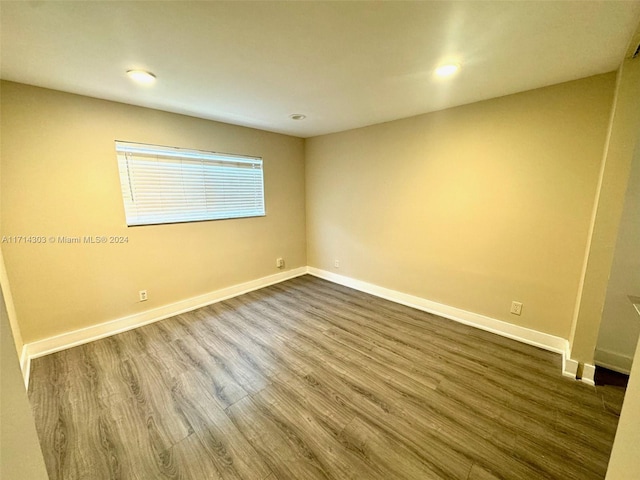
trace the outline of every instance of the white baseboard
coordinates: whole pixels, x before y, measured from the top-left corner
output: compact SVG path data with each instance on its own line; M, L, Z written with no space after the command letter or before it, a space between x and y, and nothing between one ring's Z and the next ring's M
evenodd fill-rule
M317 277L336 283L398 303L446 318L509 338L553 352L566 355L569 343L566 339L523 327L482 315L428 300L423 298L396 291L345 276L308 266L308 273Z
M30 359L28 355L28 350L24 344L21 351L20 360L20 366L21 370L25 383L25 387L28 388L28 384L30 372Z
M338 274L308 266L308 273L317 277L417 309L496 334L527 344L535 346L562 355L562 375L576 380L579 366L579 361L571 359L569 343L566 339L516 325L489 317L393 290ZM584 372L581 381L593 385L594 367L593 373L588 369L591 365L585 364L585 370L591 376L585 377Z
M301 267L295 269L261 278L128 316L25 344L22 351L21 362L26 387L28 385L31 359L39 357L110 336L202 307L308 273L317 277L442 317L550 351L562 354L563 361L562 374L575 379L578 371L578 362L570 358L569 344L566 339L432 301L348 277L312 267ZM583 381L593 384L593 373L589 375L591 365L585 365L586 376L583 372Z
M562 358L563 362L562 372L563 376L569 377L575 379L577 378L579 362L570 358L570 353L567 347L567 351L563 352Z
M595 365L588 364L584 363L583 368L581 380L582 382L593 386L595 385Z
M25 384L28 387L31 359L39 357L120 333L224 300L308 273L306 266L271 275L170 304L117 319L54 336L23 345L21 359Z
M595 359L594 364L629 376L633 361L633 357L609 350L605 349L599 349L597 348L594 355Z

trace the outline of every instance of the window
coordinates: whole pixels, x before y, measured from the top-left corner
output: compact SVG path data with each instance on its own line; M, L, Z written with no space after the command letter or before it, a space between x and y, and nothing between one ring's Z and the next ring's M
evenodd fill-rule
M116 141L116 147L127 225L132 226L261 216L265 215L262 159L258 158L169 147L120 142Z

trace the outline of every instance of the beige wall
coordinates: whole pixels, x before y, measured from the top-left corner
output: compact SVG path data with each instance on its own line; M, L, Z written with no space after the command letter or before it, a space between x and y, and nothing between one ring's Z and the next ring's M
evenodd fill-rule
M4 294L4 301L5 309L8 313L8 320L10 325L16 351L17 355L20 357L22 353L23 343L20 327L18 323L8 278L4 261L1 249L0 251L0 286Z
M307 248L309 265L565 338L569 337L613 95L616 74L611 73L434 113L306 140ZM511 300L524 302L522 317L509 315ZM335 259L340 260L340 268L333 268Z
M1 248L0 249L0 286L3 292L5 309L8 315L8 320L10 325L16 351L19 357L21 357L23 346L23 342L20 327L18 323L10 287L9 281ZM0 217L0 243L3 234L1 216ZM0 169L0 186L1 184L1 167ZM0 212L1 210L1 194L0 196Z
M311 139L306 142L296 138L11 83L2 82L1 199L1 235L128 235L127 245L2 244L22 334L28 342L113 319L277 272L274 257L284 256L288 269L307 264L566 338L569 336L578 291L616 77L608 74L416 117ZM113 141L117 139L255 155L265 158L267 218L130 228L125 227ZM45 478L10 336L7 313L2 304L2 474L29 462L30 478ZM610 236L620 212L626 160L612 160L626 154L631 136L626 127L613 129L598 214L587 271L585 293L599 284L613 253ZM637 367L632 375L608 478L627 478L637 442L639 383ZM637 125L639 72L636 65L624 67L615 125ZM593 348L599 320L591 298L580 303L573 348L585 362ZM515 317L508 313L511 299L524 302L523 316ZM148 289L150 301L138 303L137 290ZM20 452L6 456L8 444L21 445ZM305 250L305 177L308 257ZM8 284L3 272L2 289Z
M640 342L635 351L635 355L620 417L606 476L606 480L637 480L640 476L640 462L638 457L640 442Z
M595 363L627 373L629 372L640 333L640 320L628 297L629 295L640 296L640 144L637 144L630 175L615 250L598 337L595 354Z
M640 57L633 59L626 59L620 68L612 121L596 202L595 216L593 220L583 278L583 284L574 319L571 338L571 357L580 362L593 363L595 350L616 243L634 151L640 135Z
M35 425L25 389L22 375L16 353L16 346L13 341L7 311L5 307L6 295L3 284L0 290L0 361L2 372L0 380L0 477L4 480L44 480L48 478L36 431ZM0 267L4 263L0 252Z
M17 315L25 343L132 314L279 272L275 266L275 257L284 256L287 269L305 266L304 141L298 138L7 82L1 85L2 116L1 165L2 234L55 236L114 235L129 236L129 243L120 245L2 244ZM129 141L260 156L264 158L267 217L126 228L114 144L115 139ZM137 302L140 289L148 289L149 301Z

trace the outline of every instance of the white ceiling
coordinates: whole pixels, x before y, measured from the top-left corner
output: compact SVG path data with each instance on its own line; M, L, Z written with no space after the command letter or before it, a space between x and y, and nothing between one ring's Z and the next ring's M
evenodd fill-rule
M1 50L0 76L4 79L304 137L369 125L615 70L619 66L640 16L640 1L441 2L88 2L0 2ZM149 69L158 76L153 87L136 86L124 74L131 68ZM463 64L459 75L448 80L436 79L432 73L436 65L449 60ZM288 116L294 112L308 115L305 121L293 121Z

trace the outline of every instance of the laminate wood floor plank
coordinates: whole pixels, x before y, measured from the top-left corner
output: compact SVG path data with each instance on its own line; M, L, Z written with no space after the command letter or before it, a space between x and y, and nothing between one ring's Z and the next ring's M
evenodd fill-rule
M280 420L273 411L261 402L257 403L249 396L227 409L227 413L233 422L258 452L278 478L289 479L326 479L331 478L315 454L287 423Z
M471 414L466 411L465 405L455 405L449 399L431 391L425 391L420 398L412 392L405 391L398 394L394 392L384 392L384 398L394 398L394 402L390 404L387 415L380 414L367 417L370 422L381 422L386 421L400 431L409 433L410 439L420 439L420 443L427 444L435 438L438 444L445 445L451 452L455 452L466 459L481 463L488 468L498 469L508 464L511 471L516 473L522 478L546 478L545 473L532 470L525 464L519 464L514 460L512 450L515 444L515 435L508 430L499 428L483 415L479 413ZM355 404L358 401L351 396L350 401ZM459 457L455 463L462 463ZM365 406L360 409L366 411ZM473 444L473 448L467 447Z
M56 478L73 477L70 473L70 450L73 450L73 444L76 426L70 412L68 399L69 395L61 377L60 362L58 358L50 360L46 366L42 361L34 363L30 389L30 396L34 416L37 420L36 427L41 444L47 447L42 449L45 462L50 477ZM46 378L45 373L49 366L52 377L49 383Z
M330 338L326 338L321 335L312 335L317 332L304 333L299 324L285 327L274 321L273 325L279 325L282 330L294 329L299 333L293 340L280 346L279 351L280 355L286 352L295 354L287 356L288 360L295 358L299 359L298 364L306 363L307 368L314 368L339 352L339 358L350 361L350 365L361 372L365 370L383 379L387 382L395 382L402 381L406 384L413 383L413 387L417 390L424 388L435 388L438 380L432 379L416 378L389 367L388 365L349 347L345 348L343 344L338 344ZM249 335L252 328L257 329L259 337L261 327L250 322L242 325L243 331ZM297 352L291 347L301 345ZM315 352L315 357L309 357L309 352ZM359 360L361 364L356 366L354 362ZM297 371L304 371L300 366ZM260 342L260 337L255 339Z
M29 395L50 479L133 480L178 479L271 480L306 479L438 479L471 480L552 479L595 480L604 478L618 419L618 410L603 401L602 391L560 376L560 356L313 277L304 276L33 361Z
M189 371L194 377L198 377L211 393L212 397L223 409L233 404L247 395L246 391L238 384L234 378L223 365L218 363L209 356L207 351L200 346L195 340L179 339L170 343L169 353L165 361L181 366L183 371Z
M365 462L339 441L338 435L344 428L338 430L321 416L310 414L309 410L297 402L295 397L280 389L269 387L253 397L254 401L270 411L277 420L278 426L286 426L284 430L293 434L302 441L318 461L329 478L341 478L354 480L364 478L375 480L381 480L385 479L371 465Z
M176 383L171 390L174 401L185 413L195 432L186 441L180 442L179 450L185 448L193 452L200 451L199 455L203 455L210 460L218 474L219 478L228 479L242 479L261 480L271 473L267 465L232 422L225 412L224 408L217 406L216 395L212 394L207 381L200 376L190 372L184 374ZM189 461L182 464L190 465ZM192 478L198 478L192 474Z
M412 418L419 424L421 413L427 410L431 411L437 422L439 432L452 436L449 442L456 444L462 452L470 444L474 444L474 449L466 453L478 464L489 470L498 471L501 467L516 459L521 463L537 470L542 478L555 478L556 471L563 468L566 461L581 460L568 448L560 457L556 448L563 445L559 443L548 445L543 438L542 442L531 441L527 431L519 431L504 423L497 422L495 418L485 415L482 410L472 411L467 399L455 401L437 392L424 392L421 397L415 396L408 397L408 402L404 403L407 417ZM592 471L599 472L599 466L589 461L589 465L580 464L575 468L580 471L573 477L569 472L565 478L589 478L582 472L592 466ZM545 452L545 462L539 462L539 454L541 450ZM479 437L484 441L476 441ZM515 463L511 468L515 470Z
M515 409L503 400L494 397L490 391L483 392L478 390L473 390L446 379L440 383L438 390L451 400L465 407L471 414L485 416L493 422L496 427L510 431L517 435L532 438L543 443L546 448L552 449L569 450L569 455L579 453L588 458L585 463L595 462L599 467L606 456L591 442L583 442L574 435L568 435L560 432L556 435L547 435L548 431L556 428L557 412L552 409L536 414L529 413L526 409Z
M207 353L211 359L220 364L236 381L245 391L253 393L267 386L269 376L273 374L272 371L264 369L250 356L243 350L237 350L233 344L229 344L221 339L214 322L205 322L203 321L196 324L194 328L194 335L188 339L197 342ZM190 313L208 318L201 310Z
M294 278L294 285L311 296L314 290L325 289L333 291L335 295L339 295L339 300L359 307L365 312L370 312L383 318L391 318L395 321L419 326L422 333L426 330L438 335L442 335L446 332L451 332L456 335L462 335L480 338L484 341L509 350L513 352L522 352L527 360L533 356L541 360L534 367L540 365L542 361L556 367L558 356L539 349L532 349L528 346L494 334L455 322L399 304L382 300L362 292L355 291L339 285L322 280L313 285L313 290L309 289L310 285ZM277 284L273 288L278 288ZM552 374L555 370L550 370Z
M330 302L325 302L321 308L322 303L318 302L318 307L309 314L323 320L336 327L366 339L376 346L384 346L393 351L400 351L403 356L407 352L438 360L445 360L458 366L479 374L485 373L487 367L454 354L433 347L429 344L423 344L420 338L414 334L404 332L400 329L385 325L382 321L376 322L371 318L360 315L348 315L341 310L338 305Z
M472 462L463 454L440 439L437 430L436 419L425 412L420 417L421 426L417 427L415 418L408 419L403 417L403 411L395 402L396 398L382 398L371 386L360 383L351 378L344 378L328 369L319 369L304 378L315 388L321 388L335 398L339 398L342 403L355 414L374 428L390 442L401 444L403 448L422 459L429 469L439 473L435 478L465 478Z
M441 478L442 473L435 470L414 452L380 432L379 430L356 417L345 428L340 434L340 441L348 448L359 455L365 461L377 469L384 478L394 478L410 480L417 480L435 478ZM461 475L451 478L467 478L463 468Z
M345 400L337 392L328 390L314 380L312 374L301 377L292 374L282 373L273 379L272 388L291 398L323 422L326 428L336 435L357 415L346 404Z
M530 377L530 373L536 375L538 384L542 379L537 374L543 374L552 380L554 389L568 387L569 395L576 395L575 385L570 385L566 382L558 382L557 371L560 364L560 356L535 348L477 329L453 322L441 320L432 330L437 336L431 340L438 341L452 337L456 346L470 347L467 351L471 353L480 354L486 351L490 351L489 360L498 360L496 364L514 364L520 375L524 375L527 381ZM437 317L425 313L420 319L415 316L422 313L404 306L377 299L361 292L357 292L354 296L362 299L360 305L364 309L373 312L382 312L386 309L400 314L395 316L388 313L384 316L402 322L410 318L413 325L423 325L428 329L425 320L425 315L430 320ZM474 339L479 339L490 342L494 348L479 350L474 348ZM349 290L344 287L326 282L322 282L322 286L332 290ZM594 402L592 390L584 387L583 391L589 391L587 400ZM531 356L542 360L531 365Z
M141 419L139 407L127 396L111 396L105 400L106 409L105 422L112 434L110 442L113 446L110 459L117 464L117 474L113 475L102 472L95 472L79 478L96 480L122 478L140 480L147 478L179 478L179 474L172 455L166 451L163 439L159 438L157 424L154 418L149 418L147 423ZM100 452L92 451L85 446L78 449L97 457L103 457ZM65 476L54 477L49 473L51 479L67 480ZM83 427L89 429L94 426Z
M287 337L281 337L265 332L263 327L255 331L250 328L250 324L245 323L242 315L234 315L233 311L227 306L225 311L220 308L216 311L221 313L216 324L216 330L219 337L239 352L243 352L244 356L252 359L269 377L276 374L284 367L298 371L303 371L308 367L294 358L283 359L280 351L291 339Z
M486 429L488 430L482 430L480 431L485 431L489 433L489 434L493 434L491 427L487 429L487 425L482 426L481 424L481 429ZM441 404L443 401L443 399L441 399L440 402ZM528 452L523 452L526 453ZM473 426L473 423L472 424Z
M468 480L498 480L498 477L485 470L477 465L474 465L471 470L467 479Z
M546 390L554 395L550 397L556 404L557 408L567 412L575 412L575 398L570 397L571 391L567 390L568 384L559 380L550 384L542 381L538 378L534 377L536 381L532 384L531 375L527 374L521 367L513 368L506 362L498 362L483 350L461 351L459 346L444 342L440 339L435 339L425 348L413 340L410 333L399 329L394 333L392 327L384 325L380 327L374 327L376 331L373 335L373 340L376 344L394 348L394 343L400 343L404 346L433 355L438 355L438 360L445 360L450 363L466 363L467 370L473 371L478 375L492 375L499 381L506 379L511 383L518 382L518 393L525 396L532 401L536 401L540 396L540 390ZM596 406L599 401L594 392L590 391L588 395L582 396L583 402ZM360 322L359 326L363 331L368 328L366 324ZM586 414L584 420L589 421L593 420L592 415ZM332 308L329 302L327 310ZM323 312L321 315L330 315ZM404 351L410 351L406 347ZM576 394L575 388L572 393Z
M480 350L473 348L474 346L464 335L460 335L461 328L466 333L479 331L470 327L449 322L457 327L449 330L439 326L434 331L437 335L431 338L430 347L438 347L449 353L466 355L466 358L478 363L487 363L492 366L500 366L510 375L517 375L524 376L523 380L527 380L533 375L537 377L541 374L551 376L556 387L557 370L553 370L544 365L539 367L537 363L531 367L531 357L517 349L506 347L518 342L502 343L496 343L493 348ZM385 315L380 315L381 305L390 303L371 297L358 306L358 311L363 319L374 319L376 324L385 324L408 335L414 334L429 328L424 319L411 321L402 327L397 326L398 322L403 323L401 316ZM318 308L331 302L314 303ZM502 337L489 334L490 338L504 339ZM340 286L328 286L327 289L332 290ZM350 305L347 309L354 310ZM368 314L362 315L365 310ZM598 401L594 397L592 401ZM539 384L541 379L537 378Z

